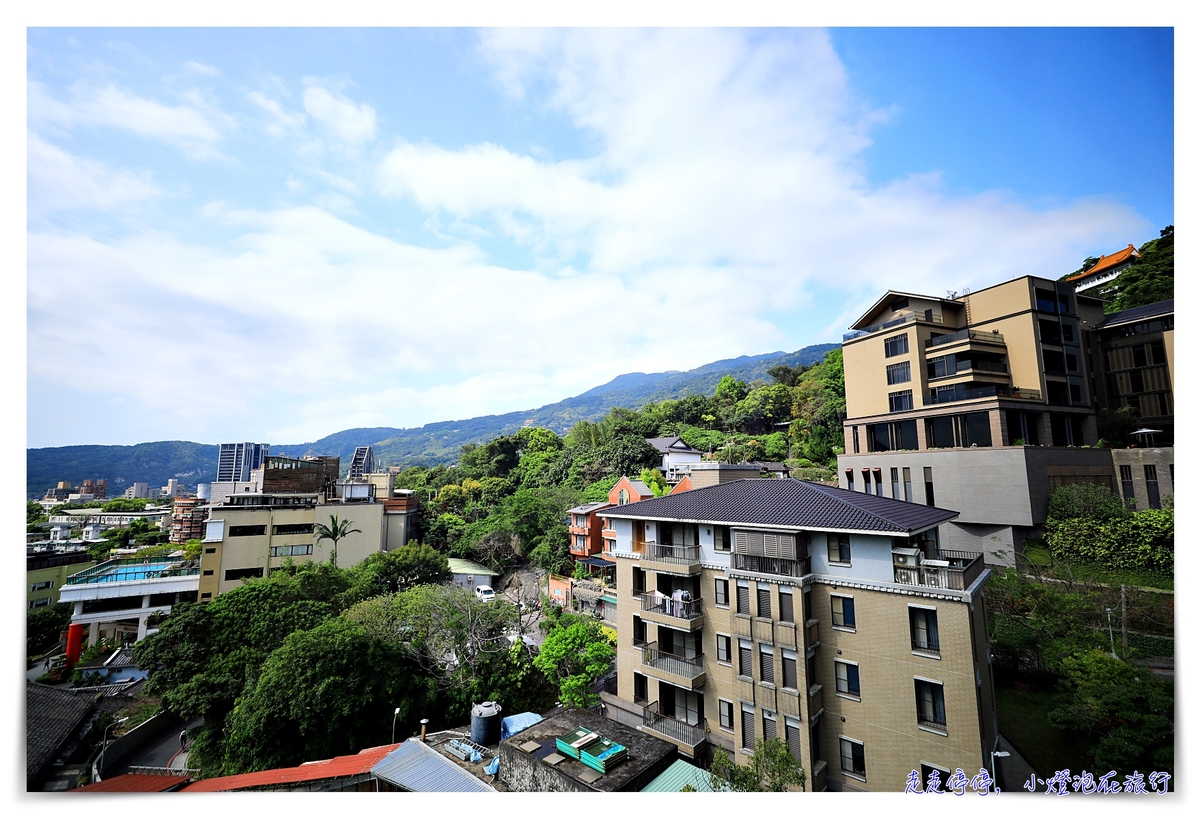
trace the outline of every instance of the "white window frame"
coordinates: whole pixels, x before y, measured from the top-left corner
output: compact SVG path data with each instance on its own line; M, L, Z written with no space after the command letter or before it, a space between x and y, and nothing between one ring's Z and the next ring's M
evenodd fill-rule
M852 633L857 633L857 609L854 610L854 625L839 625L835 623L831 625L832 629ZM831 610L831 621L832 623L833 608L833 599L849 599L853 604L854 596L850 594L842 594L830 594ZM842 615L843 621L845 621L844 606Z
M727 700L718 698L718 727L723 731L732 734L735 732L735 725L736 719L735 717L736 709L732 700ZM728 705L729 721L729 725L725 726L721 721L723 717L722 709L722 705Z
M864 741L839 734L839 766L843 775L865 782L867 779L865 773L865 743ZM844 768L841 742L844 741L858 745L863 748L864 769L864 773L858 773Z
M840 697L854 701L862 702L862 687L861 672L859 663L854 661L839 659L835 659L835 694ZM838 664L855 667L857 674L859 691L857 694L840 690L839 687L840 679L837 672L837 668ZM848 673L847 675L847 689L848 687Z

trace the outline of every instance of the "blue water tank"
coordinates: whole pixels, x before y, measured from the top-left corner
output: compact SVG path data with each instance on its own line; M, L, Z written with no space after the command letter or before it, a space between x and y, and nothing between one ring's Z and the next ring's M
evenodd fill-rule
M500 731L502 718L500 705L495 702L485 702L473 705L471 716L471 741L477 744L488 746L495 745L500 742Z

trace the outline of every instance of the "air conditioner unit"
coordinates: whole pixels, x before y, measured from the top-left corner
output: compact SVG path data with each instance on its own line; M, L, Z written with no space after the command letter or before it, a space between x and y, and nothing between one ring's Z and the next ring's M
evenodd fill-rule
M922 550L915 548L892 548L894 565L916 567L920 565L922 560Z

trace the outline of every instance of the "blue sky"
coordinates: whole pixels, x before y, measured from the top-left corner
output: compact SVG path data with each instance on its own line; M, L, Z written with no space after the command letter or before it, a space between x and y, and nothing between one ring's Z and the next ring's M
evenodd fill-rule
M679 30L263 29L34 29L28 33L28 446L161 440L301 442L355 426L400 426L530 408L574 395L624 372L690 368L712 360L831 341L888 286L931 292L982 286L1029 272L1058 277L1091 256L1144 242L1173 220L1173 35L1169 29L692 29Z

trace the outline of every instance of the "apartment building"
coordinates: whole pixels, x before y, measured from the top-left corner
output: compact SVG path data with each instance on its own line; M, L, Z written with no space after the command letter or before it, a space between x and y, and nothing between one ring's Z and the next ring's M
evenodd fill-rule
M269 454L269 444L243 442L219 444L216 482L245 482L250 480L250 473L260 467Z
M845 454L838 457L841 488L956 510L959 516L944 527L947 548L982 551L990 563L1011 564L1024 541L1044 523L1049 494L1058 484L1093 482L1113 487L1112 457L1107 450L1091 448L1098 439L1086 335L1105 320L1101 300L1076 292L1074 284L1026 275L961 297L940 298L890 290L871 307L843 338L846 391Z
M792 479L734 480L600 511L615 528L619 587L617 694L601 693L610 717L672 742L687 756L703 760L719 745L743 763L758 737L775 736L785 740L805 770L810 790L901 791L910 772L990 769L998 735L982 588L989 574L981 554L943 549L939 528L955 518L954 511Z
M97 562L87 551L81 549L73 551L27 552L27 609L31 610L42 607L50 607L58 603L61 588L71 574L93 567Z
M204 524L207 518L208 512L207 504L198 498L176 497L173 504L170 525L170 537L169 542L173 544L182 544L193 539L201 539L204 535Z

